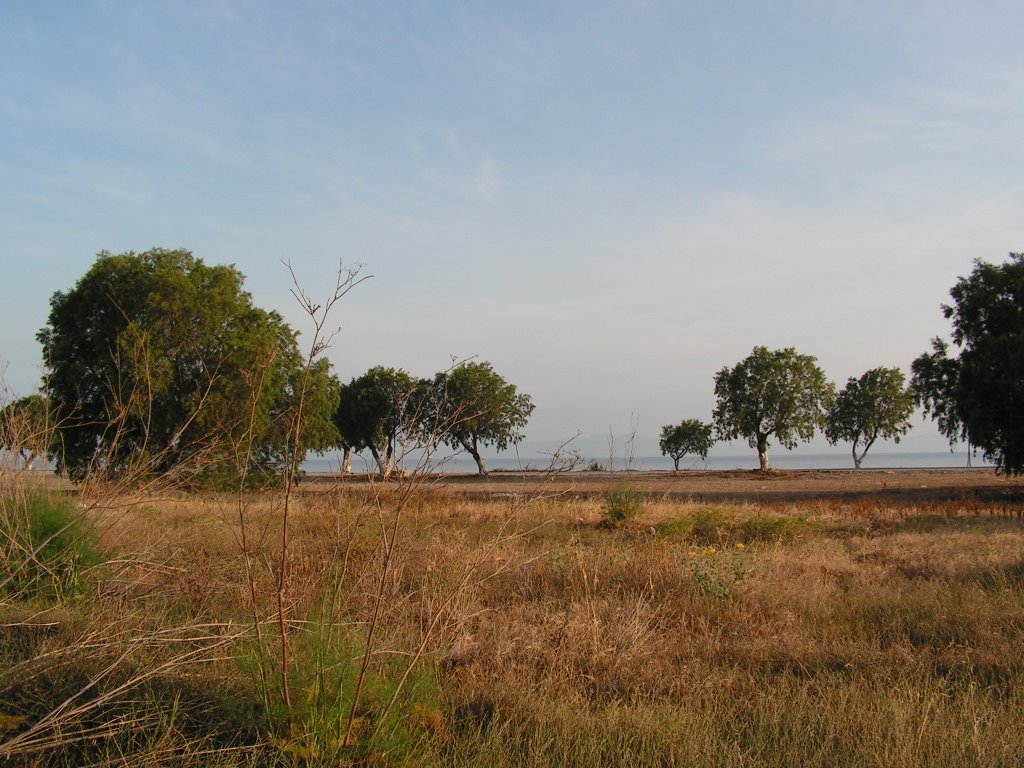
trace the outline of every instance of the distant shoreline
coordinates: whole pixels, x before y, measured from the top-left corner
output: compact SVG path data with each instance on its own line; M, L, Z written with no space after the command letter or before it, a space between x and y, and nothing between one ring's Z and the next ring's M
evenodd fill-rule
M980 455L972 456L969 467L967 452L952 453L945 451L879 451L867 455L862 470L923 469L994 468L993 464L984 461ZM833 451L801 453L778 450L770 454L769 461L774 469L782 471L854 469L851 454ZM590 471L592 467L603 471L656 472L673 470L672 460L666 456L598 457L583 455L577 457L573 471ZM707 461L687 456L680 463L680 471L734 471L753 470L757 468L757 455L752 452L708 457ZM504 455L496 457L484 457L488 470L494 472L517 471L542 471L553 461L549 454L522 455ZM460 454L447 457L432 457L430 471L440 474L476 474L476 465L467 455ZM308 473L337 473L341 466L341 454L328 453L308 458L301 467ZM377 467L369 457L358 454L352 460L353 470L372 473ZM404 466L407 471L415 468L414 454L410 454Z
M679 501L787 502L815 500L895 502L937 502L960 501L969 506L981 504L1024 505L1024 477L1012 478L996 474L992 466L964 468L810 469L786 470L709 470L593 472L580 470L551 474L540 471L499 471L483 476L467 473L430 474L411 478L424 484L431 492L449 492L492 498L531 496L538 493L587 497L599 496L622 482L651 498ZM377 474L360 472L343 475L336 473L307 473L300 486L303 491L316 492L333 485L343 489L356 490L410 482L410 478L396 475L383 482Z

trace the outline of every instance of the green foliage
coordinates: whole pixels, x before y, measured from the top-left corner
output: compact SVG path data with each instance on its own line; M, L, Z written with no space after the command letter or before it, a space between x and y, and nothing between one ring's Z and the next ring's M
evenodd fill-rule
M85 587L82 578L84 570L99 563L101 559L95 545L93 533L88 523L70 499L50 494L20 490L0 495L0 593L22 600L60 600L81 593Z
M677 425L666 425L662 427L659 445L662 454L670 456L674 462L674 468L678 472L680 460L687 454L695 454L706 460L708 451L714 443L713 433L713 425L704 423L697 419L687 419Z
M748 576L749 570L745 556L745 544L737 543L734 547L721 549L712 545L699 550L689 550L683 568L685 574L691 578L698 592L706 597L723 598L730 597L737 584Z
M824 426L826 413L834 397L834 387L826 378L813 356L798 354L793 347L774 351L758 345L749 356L732 368L724 367L715 375L715 391L717 404L713 414L719 438L728 440L744 437L758 452L761 470L768 469L768 438L774 435L782 446L791 449L800 441L810 441L817 429Z
M450 371L438 373L433 382L428 403L423 410L423 426L426 433L454 448L462 448L475 459L480 474L486 474L485 464L480 455L480 448L492 445L501 451L523 439L522 431L534 409L530 396L519 392L515 386L496 373L489 362L461 364Z
M791 541L803 534L820 527L818 523L804 516L763 514L737 519L734 511L718 507L702 507L686 516L665 521L655 527L661 536L681 536L689 539L698 545L721 546L758 542L779 543Z
M414 396L420 385L404 370L377 366L340 387L340 399L334 415L334 422L343 445L354 451L370 450L382 473L386 473L390 468L396 451L396 445L401 437L415 432L418 415Z
M0 410L0 449L20 455L26 467L31 467L36 458L49 455L54 432L51 417L48 398L41 394L33 394L11 402Z
M932 342L932 352L923 354L913 361L911 384L916 404L922 407L926 415L930 415L936 423L940 433L948 437L951 447L960 439L967 439L966 429L961 420L955 395L960 371L960 359L948 357L948 344L936 337Z
M605 526L612 528L620 528L629 522L639 517L643 510L644 504L644 495L626 483L621 483L603 493L603 516L602 521Z
M112 475L132 469L158 473L219 464L274 468L289 460L301 461L302 456L289 456L288 419L293 415L304 364L293 332L278 314L253 307L250 295L242 290L243 275L232 266L208 266L185 250L154 249L143 253L99 254L95 263L70 291L54 293L47 326L38 333L48 370L47 390L59 429L58 468L75 479L100 469ZM335 405L327 391L311 394L305 412L316 445L326 445ZM313 380L314 389L327 386L327 368L317 367Z
M339 441L339 434L334 422L334 417L340 402L341 385L337 378L331 371L331 364L325 357L314 361L309 370L309 377L306 383L303 413L301 443L304 450L320 452L335 448ZM297 392L301 386L301 371L292 371L289 392ZM276 421L277 426L293 423L291 419ZM293 409L298 406L294 401L289 405Z
M782 543L791 541L808 532L820 529L821 525L818 521L802 516L792 516L764 514L748 518L739 523L734 529L733 540L741 542L769 542Z
M308 623L290 645L289 685L294 703L290 713L284 705L280 689L269 690L266 699L274 704L263 712L263 726L282 754L299 765L348 765L383 758L384 754L394 759L409 755L434 728L443 728L437 684L429 667L418 665L403 680L406 658L384 654L374 661L360 688L359 679L364 654L371 653L365 635L346 624L333 626L318 619ZM258 667L273 655L269 644L262 652L251 646L237 656L235 661L257 686L262 685ZM271 687L281 685L275 673L266 678ZM359 702L352 702L357 689L360 693ZM398 691L394 707L387 707Z
M997 265L977 260L970 275L960 278L950 292L954 305L943 305L943 313L953 324L953 343L961 349L958 357L949 358L947 345L940 339L933 340L931 353L925 353L914 361L912 368L912 384L918 402L952 444L965 438L1001 470L1011 474L1024 474L1024 253L1011 253L1007 262Z
M892 439L898 443L902 435L908 432L911 426L909 419L914 409L914 393L906 385L904 374L897 368L875 368L866 372L858 379L850 378L845 386L838 394L828 413L825 434L832 445L845 440L852 443L852 453L855 466L859 468L864 457L871 446L879 439Z

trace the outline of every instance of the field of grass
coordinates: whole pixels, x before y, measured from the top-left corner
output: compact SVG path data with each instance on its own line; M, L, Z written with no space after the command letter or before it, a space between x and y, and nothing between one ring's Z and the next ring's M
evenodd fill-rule
M542 766L1012 766L1024 761L1024 522L1020 505L962 501L899 506L822 500L780 504L704 504L639 497L623 518L607 512L617 496L582 498L537 491L485 500L411 477L386 486L316 488L291 499L283 548L284 504L280 494L207 496L98 490L82 497L48 493L23 476L4 478L0 519L0 765L263 766L277 765ZM40 514L50 527L31 529Z

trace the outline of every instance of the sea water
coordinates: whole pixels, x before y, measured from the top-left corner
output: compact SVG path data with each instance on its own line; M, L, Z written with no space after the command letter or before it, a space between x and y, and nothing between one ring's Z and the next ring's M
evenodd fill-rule
M862 463L862 469L939 468L992 467L978 455L971 456L966 450L929 452L869 452ZM853 469L853 460L849 452L793 452L777 450L769 454L770 467L781 470ZM612 460L606 457L581 457L573 468L580 471L595 468L614 471L669 471L673 469L673 461L666 456L617 457ZM680 470L749 470L759 468L756 452L709 456L707 461L687 456L680 463ZM532 456L485 458L486 468L490 471L546 470L553 462L549 455L539 454ZM453 474L474 473L478 470L472 458L464 453L451 456L440 456L430 462L429 471ZM328 453L308 458L301 466L309 473L335 473L340 471L341 455ZM352 469L356 472L376 471L372 457L353 454ZM417 461L409 459L398 466L409 471L417 469Z

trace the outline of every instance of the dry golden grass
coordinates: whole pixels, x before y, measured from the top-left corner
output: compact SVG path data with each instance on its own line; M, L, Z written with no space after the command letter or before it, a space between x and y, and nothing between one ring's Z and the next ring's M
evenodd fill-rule
M601 499L531 495L483 500L425 485L406 499L401 483L389 488L329 488L300 494L294 502L285 595L298 695L313 701L325 678L345 686L343 648L355 658L379 607L372 651L379 675L399 675L409 659L434 685L410 691L399 707L405 741L361 753L359 759L410 765L863 765L998 766L1020 764L1024 741L1018 720L1024 700L1024 525L1017 509L966 502L904 506L818 501L764 505L648 501L639 519L619 530L603 528ZM107 657L124 651L119 637L148 638L119 669L167 668L146 680L150 703L178 689L177 712L136 702L135 761L169 765L332 764L326 737L289 747L263 708L258 681L243 659L253 649L252 624L273 614L281 501L276 496L164 496L92 506L107 564L89 575L94 587L87 600L47 609L48 631L34 630L28 606L5 603L4 658L17 663L103 639L98 654L67 653L75 682L89 680ZM48 668L38 674L31 695L59 703L75 685ZM0 687L0 714L35 718L45 707L31 709L8 688ZM22 755L25 764L69 764L79 752ZM308 710L322 737L327 710ZM398 533L387 566L382 536ZM0 742L29 723L5 727L0 719ZM111 759L110 746L88 753L97 761ZM203 722L238 733L204 734Z

